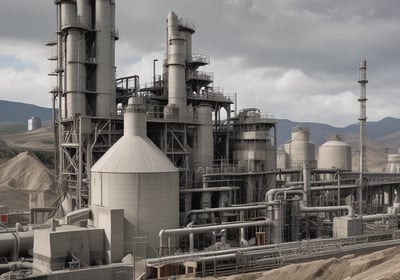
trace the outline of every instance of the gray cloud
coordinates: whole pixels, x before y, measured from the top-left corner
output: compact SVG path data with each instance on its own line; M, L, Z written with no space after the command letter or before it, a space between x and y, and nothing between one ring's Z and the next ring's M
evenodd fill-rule
M120 33L120 40L117 44L118 74L141 74L143 83L150 78L153 58L162 59L165 46L165 19L169 11L174 11L181 17L193 19L197 27L193 39L193 51L210 55L212 64L205 69L215 72L215 84L223 87L227 92L239 92L239 107L257 106L264 110L274 112L277 117L286 117L300 121L322 121L343 126L357 121L358 112L357 95L358 62L362 57L368 60L368 119L375 120L388 116L400 117L397 108L400 103L398 80L400 52L400 2L396 0L369 0L335 1L305 0L301 1L287 0L266 1L262 0L204 0L200 1L188 0L117 0L117 23ZM23 45L27 42L34 59L19 55L19 59L27 59L29 63L37 62L45 54L43 43L54 35L55 25L55 8L53 1L43 0L28 1L15 0L3 2L0 12L0 43L5 45L0 55L14 55L8 46L10 41ZM45 56L37 69L43 72L43 79L48 79L43 69L47 62Z

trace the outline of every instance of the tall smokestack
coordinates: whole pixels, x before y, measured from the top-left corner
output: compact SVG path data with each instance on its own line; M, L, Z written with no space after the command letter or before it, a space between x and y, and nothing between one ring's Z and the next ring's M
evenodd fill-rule
M360 171L359 182L360 186L359 191L359 214L362 218L362 200L363 178L363 173L367 171L366 165L365 144L365 126L367 118L366 113L366 100L367 102L366 93L366 84L369 82L366 78L367 63L364 59L359 62L359 78L358 82L360 85L360 97L358 100L360 103L360 114L359 121L360 133L359 138L360 136L360 148L359 146L360 154Z

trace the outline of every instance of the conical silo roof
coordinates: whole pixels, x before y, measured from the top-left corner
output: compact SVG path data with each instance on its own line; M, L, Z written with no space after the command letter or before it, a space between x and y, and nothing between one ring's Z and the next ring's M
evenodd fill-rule
M91 172L114 173L152 173L177 172L177 169L160 149L147 137L146 126L146 113L140 98L130 98L124 114L124 135L97 161L92 167Z
M150 139L137 136L127 136L125 135L115 143L93 166L91 172L114 173L155 173L172 172L177 171L176 167L169 160Z

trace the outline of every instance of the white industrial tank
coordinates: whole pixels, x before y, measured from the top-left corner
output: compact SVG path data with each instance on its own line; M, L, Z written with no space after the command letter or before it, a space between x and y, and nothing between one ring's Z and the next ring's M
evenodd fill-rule
M400 150L398 153L394 154L388 154L387 172L390 173L400 173Z
M113 145L94 165L91 170L91 204L111 208L124 209L125 224L124 239L124 253L132 252L134 237L147 236L147 256L156 256L159 243L158 233L162 229L175 228L179 227L179 180L178 171L170 161L146 135L146 114L139 98L130 98L124 116L124 136Z
M287 169L288 167L288 154L283 149L279 149L277 153L277 168L280 169Z
M28 131L36 130L37 129L42 128L42 122L41 118L33 116L29 119L28 120Z
M302 127L295 127L292 129L291 140L289 143L285 143L284 146L285 151L289 154L289 168L298 169L303 167L303 161L311 162L315 162L315 148L313 143L309 143L309 138L310 132L308 128Z
M333 134L326 137L327 142L320 146L319 150L319 154L318 167L322 169L330 169L334 168L349 171L351 171L352 166L351 151L351 147L342 140L338 134Z
M193 161L196 168L199 167L211 166L213 163L214 152L213 133L212 114L212 110L210 106L206 105L198 105L196 109L198 120L199 126L198 124L197 134L195 140L196 141L194 146Z

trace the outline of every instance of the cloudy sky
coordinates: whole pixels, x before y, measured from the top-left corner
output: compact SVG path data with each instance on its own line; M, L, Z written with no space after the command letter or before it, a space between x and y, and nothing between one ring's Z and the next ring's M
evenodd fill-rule
M237 92L239 108L256 107L279 118L301 121L323 122L341 127L357 121L359 114L358 62L364 57L368 62L367 113L369 121L376 121L388 116L400 118L400 0L351 0L347 1L327 0L196 0L117 0L117 24L120 36L116 49L117 76L139 74L142 82L151 81L153 59L163 60L165 45L165 20L169 11L175 11L179 17L190 18L196 22L196 31L193 38L193 52L210 55L211 64L202 70L214 72L214 85L223 88L226 94ZM55 7L52 0L2 0L0 12L0 99L16 101L51 107L49 90L54 83L47 74L50 70L50 63L46 59L53 53L44 43L55 38ZM157 64L157 72L161 71L161 64Z

